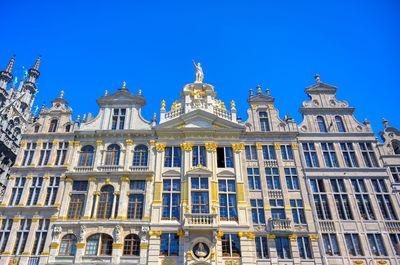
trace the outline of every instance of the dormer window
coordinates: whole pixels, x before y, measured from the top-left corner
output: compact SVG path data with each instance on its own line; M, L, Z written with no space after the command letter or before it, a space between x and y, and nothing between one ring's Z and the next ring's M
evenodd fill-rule
M341 117L340 116L336 116L335 119L335 123L336 121L337 128L339 132L345 132L345 129L343 121Z
M125 117L126 113L126 109L115 109L113 110L112 125L112 130L120 130L124 129Z
M67 125L65 128L65 132L70 132L71 126L72 125Z
M320 133L321 132L327 132L327 128L323 117L322 116L318 116L317 119L317 121Z
M38 125L34 127L34 132L37 133L39 132L40 126Z
M57 128L58 120L55 119L51 121L50 124L49 131L47 132L55 132Z
M260 112L259 115L260 121L261 131L266 132L266 131L270 131L269 123L268 118L268 116L266 112Z

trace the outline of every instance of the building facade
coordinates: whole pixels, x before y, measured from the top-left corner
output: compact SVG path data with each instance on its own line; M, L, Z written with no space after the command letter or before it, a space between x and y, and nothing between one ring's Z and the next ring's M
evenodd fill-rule
M143 96L130 93L125 84L116 92L97 99L100 110L95 119L90 115L72 121L72 112L62 94L53 100L50 108L43 108L22 136L21 148L11 172L0 208L1 215L0 240L1 264L225 264L286 264L398 264L400 239L399 176L400 172L399 131L388 126L382 134L385 143L379 143L367 121L360 123L353 116L354 108L335 98L337 88L324 83L316 76L317 82L305 90L311 101L304 101L300 110L304 119L299 125L288 116L281 120L269 91L250 91L247 122L238 118L234 100L230 104L230 110L217 98L213 86L202 82L203 75L198 73L195 83L186 85L168 111L162 101L159 120L146 121L141 115L141 108L147 104Z

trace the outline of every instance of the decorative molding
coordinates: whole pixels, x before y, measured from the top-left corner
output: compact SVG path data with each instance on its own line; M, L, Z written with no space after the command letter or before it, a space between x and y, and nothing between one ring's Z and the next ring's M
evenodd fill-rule
M166 144L164 143L157 143L156 146L156 150L160 152L163 152L165 150Z
M88 179L89 182L93 181L97 181L97 179L93 177L92 177Z
M269 104L267 105L269 109L274 109L274 108L273 104Z
M298 143L293 143L291 144L292 148L293 149L295 150L298 149Z
M245 148L245 147L244 143L233 143L232 146L233 151L235 152L239 152Z
M133 140L129 139L125 140L125 141L128 146L131 146L133 144Z
M76 248L84 248L85 247L85 243L76 243Z
M151 140L149 141L151 146L155 146L156 144L156 140Z
M147 244L140 244L140 248L143 249L147 249L149 245Z
M279 143L274 143L274 149L280 149L281 148L281 144Z
M51 245L50 243L50 248L51 248L55 249L59 247L59 244L57 243L52 243Z
M187 143L181 143L180 146L183 151L191 151L193 147L193 143L189 142L185 142Z
M103 140L96 140L96 145L99 146L103 144Z
M258 149L262 149L262 143L256 143L256 148Z
M309 235L310 240L318 240L318 235L314 234L316 235Z
M287 237L291 240L296 240L298 236L296 235L290 235Z
M146 179L144 180L149 181L153 181L155 179L152 177L146 177Z
M123 247L123 244L119 243L113 243L112 246L113 248L120 249Z
M80 142L81 141L74 141L74 146L77 147L79 146Z
M212 152L216 151L217 147L218 147L218 143L211 142L209 143L205 143L205 147L207 151L214 151Z
M120 180L123 181L129 181L129 178L127 177L121 177Z

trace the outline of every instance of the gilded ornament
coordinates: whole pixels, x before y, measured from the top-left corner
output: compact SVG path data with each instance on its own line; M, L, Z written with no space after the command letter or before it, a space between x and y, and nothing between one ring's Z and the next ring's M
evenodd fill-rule
M161 152L165 150L166 144L164 143L157 143L156 146L156 150Z
M253 104L250 105L252 109L256 109L257 107L257 105Z
M274 143L274 148L276 149L280 149L281 147L280 143Z
M298 143L293 143L291 144L292 148L292 149L296 150L294 149L298 149Z
M245 148L245 147L244 143L233 143L232 146L233 151L235 152L239 152Z
M262 143L256 143L256 148L258 149L262 149Z
M218 237L222 237L224 234L225 233L221 230L218 230L217 235Z
M181 143L180 146L182 150L187 151L191 151L193 146L193 143L189 143L189 142L187 143Z
M103 144L103 141L101 140L96 140L96 145L99 146Z
M268 108L271 109L275 108L274 107L272 104L268 104Z
M218 144L216 143L205 143L205 147L207 151L216 151L216 150L218 146Z
M386 127L388 126L388 122L384 117L382 120L383 125Z
M311 235L308 237L312 240L318 240L318 235Z
M130 146L133 144L133 140L129 139L127 139L126 142L127 145Z
M290 235L287 237L291 240L296 240L297 239L297 235Z
M78 147L80 143L80 141L75 141L74 144L74 146Z
M165 100L162 100L161 104L161 108L165 108L166 104Z
M151 146L154 146L156 144L156 140L151 140L149 141Z
M177 233L178 236L184 236L185 234L184 230L178 230Z
M314 77L317 82L320 82L320 75L319 74L315 74L315 76Z

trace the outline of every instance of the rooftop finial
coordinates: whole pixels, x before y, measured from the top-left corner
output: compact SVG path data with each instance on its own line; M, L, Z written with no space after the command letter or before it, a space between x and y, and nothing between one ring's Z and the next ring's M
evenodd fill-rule
M386 128L388 125L388 121L384 118L383 117L382 122Z
M126 82L124 80L123 84L123 88L127 87L126 86Z
M105 95L103 96L107 96L108 92L109 91L105 90Z
M61 91L60 94L60 98L63 98L64 92L65 91Z
M161 108L165 108L166 104L165 100L162 100L161 104Z
M270 90L268 89L266 89L266 92L267 96L270 96Z
M315 74L315 76L314 77L317 82L320 82L320 75L319 74Z
M139 90L139 95L141 95L142 94L142 90Z
M259 85L258 84L257 89L258 93L261 93L261 86Z
M252 97L253 94L253 89L250 89L249 92Z

